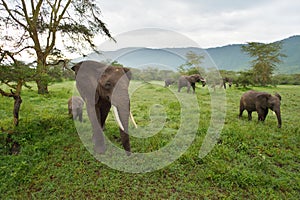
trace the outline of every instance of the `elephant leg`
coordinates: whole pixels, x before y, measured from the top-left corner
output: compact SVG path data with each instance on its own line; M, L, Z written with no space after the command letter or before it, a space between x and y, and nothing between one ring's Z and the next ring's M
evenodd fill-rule
M193 95L195 92L195 84L191 84L193 91Z
M95 145L94 147L94 151L101 154L105 152L106 151L105 140L103 133L102 127L100 125L100 111L99 106L98 104L94 105L91 105L88 101L87 104L86 104L88 116L92 126L93 130L93 136L92 138Z
M76 120L78 115L77 110L73 110L73 120Z
M265 110L260 109L257 111L258 115L258 121L264 121L264 118Z
M178 92L180 92L181 88L182 87L178 86Z
M268 113L268 109L265 109L264 111L264 115L263 122L266 118Z
M178 83L178 92L180 92L182 87L183 87L181 83Z
M82 122L82 118L83 112L82 114L82 109L78 112L79 114L79 121Z
M111 103L107 101L103 101L101 102L100 111L101 120L100 124L101 122L101 126L104 130L105 122L111 107Z
M188 82L187 87L187 93L191 92L190 91L191 84Z
M244 110L245 110L243 105L241 103L240 108L239 118L241 118Z
M252 119L252 112L250 111L248 111L248 120L251 121Z

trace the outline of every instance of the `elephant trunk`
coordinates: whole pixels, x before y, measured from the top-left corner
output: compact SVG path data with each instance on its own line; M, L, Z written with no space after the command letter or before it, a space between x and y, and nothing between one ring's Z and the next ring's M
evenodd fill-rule
M124 95L117 96L119 97L115 99L114 98L112 103L115 116L120 129L120 132L122 144L124 148L127 152L126 151L127 155L130 155L130 151L131 151L129 139L128 130L128 126L130 114L130 103L128 94Z
M278 128L281 128L282 121L281 120L281 114L280 109L276 110L275 109L275 113L277 117L278 123Z

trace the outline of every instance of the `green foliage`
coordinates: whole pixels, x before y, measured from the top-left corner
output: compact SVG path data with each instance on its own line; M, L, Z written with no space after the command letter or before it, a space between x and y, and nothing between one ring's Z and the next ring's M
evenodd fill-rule
M32 81L34 76L35 70L30 67L30 66L25 64L25 63L18 61L16 63L12 64L1 64L0 67L0 84L4 84L11 83L13 88L15 89L17 87L14 84L21 80L21 81L25 83L25 82Z
M129 69L131 70L133 76L132 77L133 80L141 80L146 82L151 81L157 80L161 81L166 79L168 78L172 78L177 79L179 76L180 75L176 72L169 70L161 70L157 68L153 67L148 67L144 69L139 69L133 68Z
M240 48L246 53L250 55L249 56L253 58L252 63L251 69L253 77L252 78L254 83L262 86L266 86L268 84L272 83L272 73L273 75L275 68L276 70L276 65L282 62L280 58L285 56L284 54L280 53L282 47L282 43L280 42L266 44L254 42L250 42L246 45L244 45Z
M186 53L186 63L183 64L178 67L178 72L183 75L201 74L204 74L205 72L205 71L201 66L205 57L204 56L204 55L194 53L193 51L190 51Z
M67 100L73 93L74 82L69 81L50 85L51 93L43 96L37 95L33 90L24 89L23 94L24 104L21 109L20 123L19 127L13 127L10 122L11 108L13 103L6 98L0 98L1 109L0 134L0 199L294 199L298 199L300 185L299 160L300 156L299 141L299 105L300 93L299 86L280 85L276 88L270 87L253 87L252 89L273 93L278 92L282 97L281 108L283 124L282 128L278 130L276 117L270 112L264 123L258 123L254 112L253 121L248 122L245 112L242 119L238 119L239 98L244 91L233 87L226 90L226 117L224 126L217 143L209 154L201 160L197 155L210 125L211 109L211 97L207 88L200 87L196 89L196 95L200 109L200 118L199 125L194 142L180 158L168 166L156 171L143 174L134 174L121 172L110 168L95 159L87 150L79 138L73 122L68 116L67 105ZM134 91L131 105L132 111L138 125L142 127L150 123L149 109L160 110L161 107L153 106L159 104L163 106L167 117L163 128L159 133L148 138L141 139L131 135L131 144L134 152L149 152L157 150L172 141L180 125L180 105L176 98L176 87L164 88L161 81L151 82L135 89L141 82L132 80L131 87ZM108 118L105 134L114 143L120 146L118 129L111 113ZM6 142L9 133L12 139L20 144L22 150L16 155L10 155L10 143ZM85 113L84 118L84 125L88 121ZM193 94L179 93L184 96ZM222 89L218 89L214 92L219 93Z
M279 85L300 85L300 74L278 74L273 77L273 80L274 84Z
M243 71L239 72L239 76L236 79L236 85L240 85L244 87L244 88L250 85L254 85L253 77L253 73L252 70L247 70L249 71Z
M35 76L39 94L43 94L48 93L48 85L49 81L48 72L57 78L56 70L50 70L49 65L49 56L57 54L55 46L60 35L64 41L58 41L65 45L68 50L72 52L76 51L81 54L85 50L91 50L98 51L93 41L94 35L102 34L113 40L114 40L104 22L100 19L101 13L100 8L96 5L95 0L81 1L63 0L53 1L41 0L37 2L31 1L21 3L16 1L9 1L3 0L0 4L0 23L1 41L5 41L0 43L1 51L3 46L11 49L4 49L12 55L19 54L26 52L25 57L29 54L32 61L36 61L37 65L36 76Z

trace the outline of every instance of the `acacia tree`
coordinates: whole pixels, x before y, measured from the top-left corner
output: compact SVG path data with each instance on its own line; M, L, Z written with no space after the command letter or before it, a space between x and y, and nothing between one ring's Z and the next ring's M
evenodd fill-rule
M178 69L179 73L184 74L190 75L193 74L197 73L204 74L205 71L204 70L201 66L205 57L201 54L196 54L195 52L191 51L190 51L186 53L186 62L178 67Z
M17 126L19 123L19 112L22 101L21 94L22 86L29 87L25 82L32 81L34 77L34 71L30 66L22 62L17 60L15 57L16 55L12 53L7 51L3 51L1 47L0 50L0 87L1 85L5 85L10 89L10 93L0 88L0 93L1 95L6 97L10 97L14 99L14 110L13 108L14 124Z
M248 54L249 56L254 58L255 59L251 61L252 64L251 69L252 67L253 79L254 83L259 84L262 86L264 86L272 82L272 76L276 67L276 65L282 62L280 58L287 56L280 52L282 47L282 43L280 42L266 44L262 43L252 42L250 42L245 45L242 46L242 51Z
M70 0L20 0L16 1L6 0L0 0L0 19L1 45L7 51L15 54L22 53L22 59L34 56L36 63L36 73L35 78L38 88L38 93L43 94L48 92L48 75L49 67L47 59L51 52L56 46L58 38L63 38L59 43L63 43L66 49L71 52L82 52L82 50L97 50L95 45L93 39L97 34L101 34L113 39L105 24L100 18L101 13L99 7L96 5L95 0L82 0L78 1Z

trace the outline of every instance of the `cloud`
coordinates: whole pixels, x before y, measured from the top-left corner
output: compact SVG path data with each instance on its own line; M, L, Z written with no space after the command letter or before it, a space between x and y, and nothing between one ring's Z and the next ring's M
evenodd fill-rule
M176 31L187 36L196 41L203 47L209 47L237 43L244 43L248 41L259 40L268 42L284 38L293 35L300 34L300 27L297 25L300 20L299 10L300 4L298 0L255 0L251 1L231 0L213 0L209 1L205 0L188 0L184 1L174 0L113 0L102 0L98 3L102 11L103 19L107 24L112 33L116 35L128 31L145 28L159 28Z

